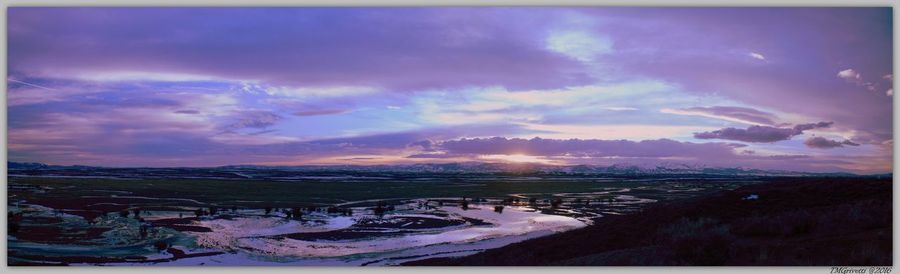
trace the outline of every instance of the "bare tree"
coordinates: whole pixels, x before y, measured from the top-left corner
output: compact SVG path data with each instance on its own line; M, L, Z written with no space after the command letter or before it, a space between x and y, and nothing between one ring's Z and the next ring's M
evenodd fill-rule
M551 208L557 208L561 205L563 201L561 199L557 198L551 202Z

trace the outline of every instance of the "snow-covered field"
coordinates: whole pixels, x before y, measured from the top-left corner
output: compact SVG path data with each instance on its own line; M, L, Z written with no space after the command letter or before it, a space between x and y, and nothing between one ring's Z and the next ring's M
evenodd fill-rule
M184 220L191 227L209 228L210 232L177 231L164 227L151 227L145 238L137 235L141 223L134 217L121 217L116 214L107 214L90 223L80 217L46 207L30 204L13 207L11 213L26 212L32 217L56 218L67 227L78 227L84 229L95 226L108 228L99 238L90 240L100 245L50 245L20 241L10 235L10 244L18 250L39 253L66 254L76 250L81 254L120 256L128 254L145 256L145 260L100 263L104 265L395 265L406 261L445 256L463 256L532 238L587 226L584 222L571 217L545 214L532 208L520 206L505 206L501 212L495 211L494 204L471 204L466 210L454 203L443 206L426 206L429 200L413 200L405 204L396 205L394 210L382 216L373 215L370 208L353 208L351 215L310 212L303 215L302 220L289 219L281 212L266 213L261 209L241 209L218 216L189 217L182 211L143 211L141 216L144 221ZM205 253L201 256L176 256L167 250L156 251L152 247L153 241L167 241L176 249L187 255Z
M372 220L373 216L360 215L348 216L330 216L323 214L306 217L317 221L303 221L289 220L279 216L250 215L227 219L214 219L195 221L194 225L211 228L213 232L185 232L195 238L200 251L221 250L228 252L220 255L180 259L169 262L157 263L153 265L384 265L397 264L405 261L444 256L460 256L562 231L583 227L585 223L570 217L544 214L526 207L508 206L500 213L494 211L493 205L471 205L467 210L457 207L445 206L424 210L414 210L385 215L382 219ZM359 221L365 219L369 223L395 223L387 228L371 230L371 236L341 240L299 240L283 236L296 233L341 232L358 228ZM403 228L415 222L404 223L410 220L447 220L459 222L476 219L486 223L457 225L420 229L409 229Z

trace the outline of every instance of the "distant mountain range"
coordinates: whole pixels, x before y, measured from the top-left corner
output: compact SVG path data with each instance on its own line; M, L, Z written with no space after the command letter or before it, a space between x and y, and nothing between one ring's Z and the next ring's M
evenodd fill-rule
M83 166L59 166L36 163L8 162L8 168L12 173L16 171L65 170L73 170L88 171L93 169L109 171L116 170L168 170L191 170L195 171L202 170L214 172L269 171L294 172L336 172L381 173L385 172L402 173L491 174L505 173L524 174L571 175L584 174L647 175L688 175L692 174L738 176L860 176L856 174L844 172L817 173L793 171L695 166L679 164L654 166L650 167L631 165L613 165L609 166L579 165L564 166L529 163L494 163L472 162L450 163L431 163L400 165L320 165L286 166L234 165L204 168L118 168ZM892 173L868 175L868 176L891 177Z
M14 162L8 162L7 168L11 170L14 169L38 169L49 168L50 166L46 164L40 163L34 163Z
M608 166L586 165L571 165L567 166L530 163L518 163L512 164L502 163L463 162L461 163L446 163L438 164L430 163L403 165L343 165L321 166L266 166L244 165L224 166L219 168L275 169L313 171L402 172L449 173L524 173L547 174L646 174L651 175L684 174L725 175L738 176L745 175L768 176L859 176L853 173L841 172L819 173L777 170L746 169L740 168L724 168L683 165L661 165L652 167L632 165L612 165Z

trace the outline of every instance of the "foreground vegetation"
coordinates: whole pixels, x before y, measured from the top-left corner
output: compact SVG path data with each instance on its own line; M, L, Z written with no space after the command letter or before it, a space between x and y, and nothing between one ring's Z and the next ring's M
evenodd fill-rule
M852 178L796 178L767 183L743 186L735 190L689 200L657 204L640 213L621 217L606 218L594 225L581 229L518 243L466 257L451 259L432 259L409 263L409 265L618 265L758 265L773 266L796 265L892 265L892 183L890 179Z

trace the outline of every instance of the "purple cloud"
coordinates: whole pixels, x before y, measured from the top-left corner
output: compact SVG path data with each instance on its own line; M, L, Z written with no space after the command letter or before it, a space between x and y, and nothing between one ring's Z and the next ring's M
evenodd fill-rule
M503 154L508 155L521 154L539 156L603 157L697 157L701 155L708 157L728 155L734 155L734 148L745 146L740 144L718 143L697 143L681 142L668 139L637 141L620 140L576 139L561 140L537 138L529 139L495 137L493 138L480 138L443 141L436 145L438 149L450 154L476 155L491 154Z
M435 160L467 158L477 160L480 155L525 155L542 157L546 159L563 160L573 164L585 164L604 165L621 164L651 167L661 165L680 164L716 167L738 166L748 168L819 171L828 170L847 170L844 166L853 166L854 162L846 157L838 158L825 158L799 154L758 155L739 150L747 145L731 143L700 143L682 142L666 139L638 141L616 140L582 139L551 139L535 138L529 139L495 137L491 138L467 138L437 142L433 144L434 150L426 153L417 153L406 157L410 159L426 159Z
M887 8L622 8L589 10L584 12L609 18L595 33L613 38L617 49L628 49L606 57L605 62L617 64L624 74L638 74L674 82L697 94L715 94L752 106L759 106L775 111L802 115L835 122L844 130L853 130L867 139L866 143L879 145L892 138L892 100L886 100L883 93L860 92L835 74L852 67L854 73L845 75L853 80L856 76L892 74L892 10ZM745 55L748 51L765 53L767 62L760 62Z
M807 159L812 158L808 155L772 155L770 156L765 156L768 158L776 160L790 160L803 159Z
M861 74L858 72L852 69L844 69L846 70L842 70L837 73L837 77L843 79L848 82L853 83L861 83L862 81Z
M11 8L8 12L8 133L9 159L67 164L129 165L202 165L307 161L322 159L377 159L380 155L395 161L430 158L440 160L476 159L485 153L517 153L564 159L568 163L615 164L624 159L645 159L653 162L690 160L704 163L777 168L891 171L893 103L880 93L858 91L864 87L887 92L892 78L892 17L890 8L174 8ZM752 125L694 133L695 138L767 143L788 140L811 129L827 127L852 134L851 141L810 138L807 144L754 145L755 154L734 144L681 142L670 140L599 140L509 139L518 136L570 136L580 129L620 124L647 126L648 135L629 138L657 139L653 126L707 127L712 123L695 115ZM578 90L624 85L637 84L622 91L598 92L590 107L562 103L532 107L520 102L579 101ZM848 156L837 150L798 155L811 148L836 147L869 144L864 156ZM773 113L825 122L786 126ZM445 101L465 103L451 116L434 107ZM660 83L659 94L642 94L643 84ZM662 108L694 116L668 117L654 110ZM673 138L689 137L691 133L673 131L662 136ZM544 96L552 89L566 98ZM498 99L489 91L506 89Z
M434 142L430 141L432 140L422 140L410 143L406 146L411 147L419 147L424 151L434 151Z
M694 133L694 137L700 139L718 139L731 140L755 143L771 143L779 141L787 140L797 135L803 134L803 131L818 128L826 128L831 126L834 122L821 122L817 123L800 124L790 128L783 128L767 126L751 126L745 129L735 128L728 128L707 132Z
M679 109L670 109L663 111L675 114L691 115L695 115L745 123L767 125L775 125L777 117L773 114L761 111L751 108L727 106L713 106L709 107L695 107Z
M454 8L198 8L50 8L14 7L9 10L9 70L16 75L40 75L52 77L90 73L100 74L124 71L205 75L222 78L262 81L274 86L368 86L393 90L413 90L476 86L503 86L516 89L555 88L588 83L592 80L581 63L574 59L544 50L544 42L532 35L546 31L548 19L559 16L563 10L551 9Z
M299 111L292 113L293 115L298 116L304 117L309 116L317 116L326 115L339 114L348 112L348 110L340 109L321 109L317 110L309 110Z
M244 111L237 114L236 121L225 126L225 130L236 130L246 128L265 128L273 125L278 121L283 119L283 117L268 111Z
M183 114L199 114L200 112L196 110L176 110L178 111L174 111L174 113Z
M849 140L839 141L832 140L821 137L813 137L803 141L806 146L811 148L826 149L841 147L845 145L850 146L858 146L860 145Z
M855 84L857 86L862 87L870 91L875 91L879 88L880 84L876 82L866 81L862 75L858 72L853 69L846 69L838 72L836 77L843 79L849 83ZM889 74L882 77L884 79L890 81L892 77L887 77L891 75ZM890 93L886 92L888 96L892 96L892 90Z
M421 153L419 154L413 154L406 157L406 158L415 159L446 159L457 158L461 155L442 153Z
M827 128L832 126L834 122L820 122L816 123L813 123L801 124L794 126L794 130L800 133L797 134L802 134L802 131L820 128Z

